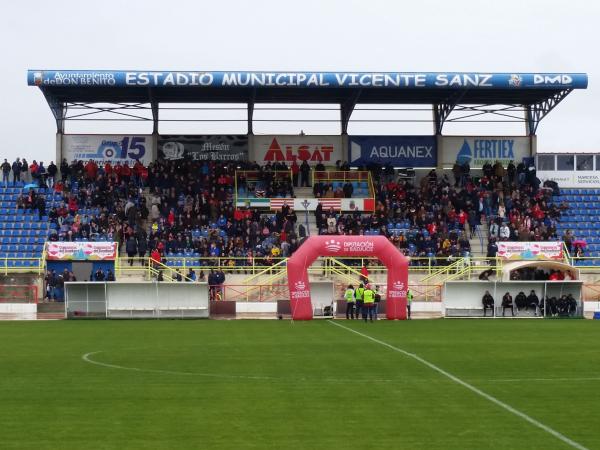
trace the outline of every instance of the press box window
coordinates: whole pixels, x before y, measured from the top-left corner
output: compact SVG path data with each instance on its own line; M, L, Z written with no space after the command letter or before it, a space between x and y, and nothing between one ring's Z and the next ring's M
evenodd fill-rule
M542 171L554 171L555 169L555 155L539 155L538 153L537 160L538 165L537 170Z
M574 156L572 155L557 155L556 160L557 158L557 170L560 171L573 171L574 169Z
M576 155L577 166L576 164L576 166L578 171L592 171L593 169L593 161L594 155Z
M595 157L596 161L596 170L600 170L600 155L596 155Z

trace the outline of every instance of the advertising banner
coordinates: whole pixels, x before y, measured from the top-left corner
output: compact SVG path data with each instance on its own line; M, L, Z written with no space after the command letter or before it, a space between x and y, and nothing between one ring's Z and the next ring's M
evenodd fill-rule
M427 88L512 89L587 88L588 79L586 73L516 73L460 72L217 72L195 71L118 71L70 70L38 70L28 70L27 81L29 86L78 86L93 87L102 86L123 87L132 86L155 87L272 87L285 88L289 87L372 88Z
M146 135L64 135L62 139L62 157L67 159L69 162L75 159L85 161L92 159L97 162L102 162L109 161L122 164L126 162L130 165L134 164L138 160L146 166L152 162L153 148L153 143L152 136Z
M351 165L365 165L371 163L377 163L383 165L389 164L394 167L410 168L429 167L436 167L437 163L437 142L435 136L349 136L349 161Z
M188 159L204 161L244 161L248 159L248 135L242 135L161 135L158 139L158 155L168 160Z
M342 198L321 199L311 198L291 198L287 199L281 198L272 198L270 201L270 209L277 210L281 209L285 204L297 211L301 211L305 210L312 211L316 210L318 203L322 204L324 211L328 211L332 208L337 211L342 209ZM362 204L362 199L359 200Z
M519 136L442 136L441 141L439 154L443 166L450 167L457 161L461 164L467 161L472 168L481 168L488 161L492 164L499 160L505 168L511 160L517 165L525 157L531 157L529 137Z
M253 137L253 154L251 158L259 164L263 165L269 162L284 162L289 166L294 160L300 165L304 161L313 166L321 162L326 166L333 166L337 160L344 161L345 157L342 149L341 136L314 136L280 135L276 136L270 135L258 135Z
M498 248L497 257L507 260L561 260L563 257L563 243L558 241L559 242L498 242Z
M560 188L600 188L600 171L537 171L536 173L538 178L543 182L548 180L556 182Z
M68 260L91 261L99 261L97 260L110 261L115 260L117 255L117 243L113 242L48 242L46 249L46 260Z

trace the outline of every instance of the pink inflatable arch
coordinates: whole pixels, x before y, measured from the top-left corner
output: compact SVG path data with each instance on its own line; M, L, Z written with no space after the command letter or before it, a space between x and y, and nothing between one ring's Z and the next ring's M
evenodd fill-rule
M377 257L384 263L388 270L386 305L386 315L388 319L406 319L406 296L408 284L408 260L385 236L367 236L324 235L322 236L310 236L288 260L287 269L292 316L294 320L311 320L313 316L309 280L307 270L318 256L346 257L361 256L368 257Z

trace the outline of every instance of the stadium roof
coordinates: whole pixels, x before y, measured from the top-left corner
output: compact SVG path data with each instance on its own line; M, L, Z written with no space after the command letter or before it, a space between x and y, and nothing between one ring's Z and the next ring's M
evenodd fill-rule
M433 106L436 133L441 133L444 122L461 105L468 105L469 117L485 114L498 114L515 118L516 109L489 110L488 105L522 106L518 119L527 123L530 134L534 134L540 120L573 90L587 88L587 75L582 73L461 73L451 72L429 73L371 72L209 72L187 71L119 71L29 70L27 75L28 85L39 87L44 94L56 119L59 132L64 130L64 120L81 120L82 115L68 116L68 107L89 107L94 104L112 104L116 107L98 108L100 112L120 112L122 120L154 120L156 132L158 121L158 105L166 103L244 103L248 105L248 125L251 133L253 105L259 103L340 104L342 132L346 132L348 122L355 106L359 104L427 104ZM152 110L152 119L142 118L131 114L136 108Z

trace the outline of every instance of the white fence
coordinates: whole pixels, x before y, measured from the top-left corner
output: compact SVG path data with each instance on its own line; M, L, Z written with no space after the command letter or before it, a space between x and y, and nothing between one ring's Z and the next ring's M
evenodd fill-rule
M103 283L85 282L65 283L66 316L72 318L207 318L209 314L209 302L208 287L206 283L168 283L146 282L107 282Z

